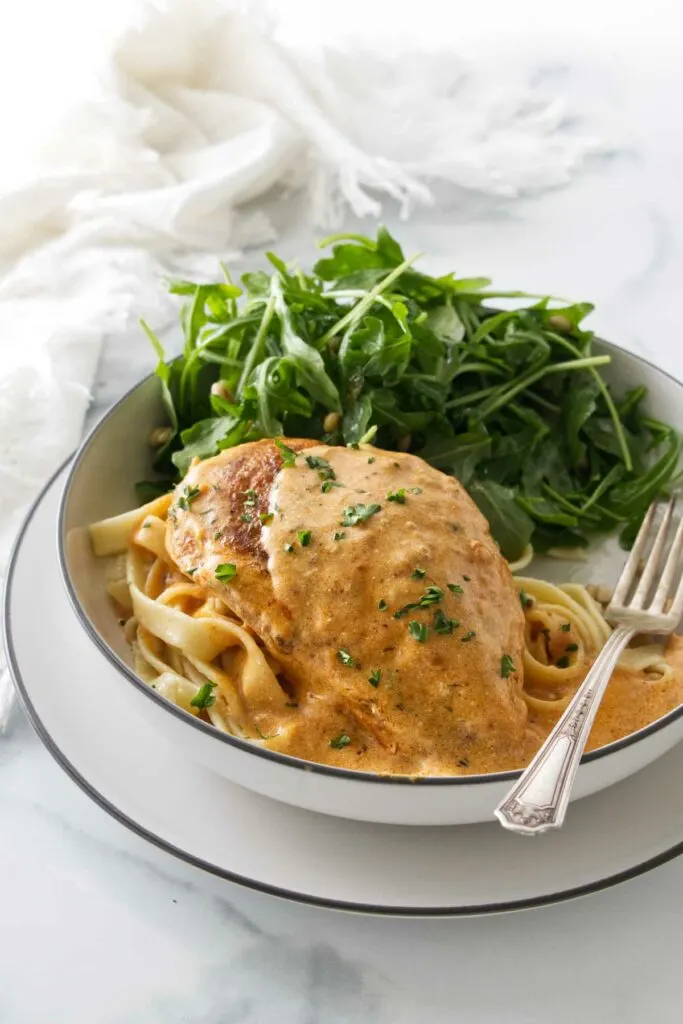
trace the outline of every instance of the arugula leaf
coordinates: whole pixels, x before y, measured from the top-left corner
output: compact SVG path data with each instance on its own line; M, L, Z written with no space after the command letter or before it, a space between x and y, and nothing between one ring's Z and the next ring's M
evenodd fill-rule
M162 401L171 427L167 441L154 452L153 465L161 479L140 486L145 495L168 490L186 473L191 461L261 437L305 437L356 445L370 437L379 448L415 451L436 467L459 478L478 503L506 557L515 558L529 542L538 550L585 545L594 534L620 528L622 543L630 544L649 502L675 479L681 447L676 431L645 413L646 388L639 386L624 395L613 395L602 373L611 357L593 353L594 334L584 326L593 306L511 291L495 291L487 278L423 274L384 228L373 238L351 232L326 239L332 250L308 274L268 252L271 272L245 273L238 288L223 265L223 280L212 283L170 280L168 289L182 299L181 321L185 338L183 354L167 363L158 337L143 323L156 354ZM322 479L322 490L329 490L336 481ZM505 309L495 308L496 300L505 300Z
M469 487L469 493L489 523L493 536L497 541L505 558L510 562L519 559L530 540L534 530L534 522L518 504L513 490L490 481L476 481Z

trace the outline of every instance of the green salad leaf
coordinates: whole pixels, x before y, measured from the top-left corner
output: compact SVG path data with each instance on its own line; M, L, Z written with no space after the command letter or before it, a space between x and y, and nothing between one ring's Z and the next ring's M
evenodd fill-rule
M185 339L182 355L168 362L152 329L142 323L158 357L157 372L170 428L155 458L156 480L140 484L140 496L162 493L185 475L190 463L241 443L266 437L319 437L332 444L357 444L375 430L374 444L388 450L409 450L462 482L489 522L494 537L509 560L518 558L530 542L539 551L585 546L593 535L617 530L625 547L631 543L649 503L676 479L681 443L675 430L644 413L645 387L614 395L602 373L611 357L594 349L594 336L583 323L594 307L586 303L568 304L515 291L496 292L486 277L431 276L420 271L384 227L375 239L355 234L334 235L320 244L330 250L308 274L268 252L272 272L245 273L237 286L223 267L225 280L216 283L168 282L169 290L184 301L180 317Z

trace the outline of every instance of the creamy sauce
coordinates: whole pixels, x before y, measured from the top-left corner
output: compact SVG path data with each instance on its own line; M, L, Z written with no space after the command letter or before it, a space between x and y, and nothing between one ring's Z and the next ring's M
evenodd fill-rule
M520 695L524 617L508 568L490 537L486 522L459 484L415 457L376 450L319 446L305 455L327 459L340 485L322 493L320 475L299 458L295 467L281 469L270 499L275 516L263 536L275 598L291 614L292 632L287 674L295 679L301 726L291 737L287 751L301 757L363 770L428 774L482 772L515 766L524 758L526 707ZM343 525L345 507L379 504L380 510L358 525ZM442 600L395 618L393 613L421 599L431 584L443 590ZM433 626L436 611L459 623L450 635L440 635ZM410 632L411 621L428 628L422 644ZM501 671L502 657L507 654L513 667L505 678ZM297 533L310 530L311 544L302 547ZM351 741L339 750L329 745L342 735ZM388 500L388 495L404 490L404 502ZM379 670L381 678L375 687L369 680Z
M307 760L370 772L417 775L474 774L501 771L526 765L559 718L559 710L528 710L521 692L525 619L512 578L482 516L459 483L413 456L366 447L359 450L289 441L298 450L295 466L285 467L274 443L265 441L234 448L193 466L178 490L179 499L191 487L198 493L187 508L178 503L167 525L167 548L175 564L196 583L219 597L263 643L280 675L282 702L251 708L254 727L269 747ZM666 652L676 677L665 682L618 668L607 689L592 730L588 749L608 744L649 724L683 702L683 640L675 637ZM238 574L229 585L216 580L215 570L223 562L235 562ZM395 613L431 594L435 600L396 617ZM348 507L359 513L357 524L343 522ZM554 696L570 696L580 682L575 673L568 691ZM364 517L360 508L374 505L380 509ZM326 460L311 469L305 458Z
M631 671L622 667L617 667L609 683L596 716L587 745L587 750L592 750L606 745L637 731L671 711L683 703L683 637L673 636L665 652L667 662L672 666L674 673L673 679L647 679L642 672ZM543 742L560 716L560 712L538 712L532 709L529 714L529 725L538 736L537 747Z

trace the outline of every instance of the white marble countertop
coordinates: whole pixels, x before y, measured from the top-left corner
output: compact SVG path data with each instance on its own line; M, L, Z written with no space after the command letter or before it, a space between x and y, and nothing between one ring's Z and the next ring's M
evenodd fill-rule
M348 1024L398 1024L427 1021L472 1024L569 1024L579 1020L607 1024L680 1021L680 950L683 937L683 860L675 861L642 878L574 903L497 918L424 922L368 919L308 908L252 893L206 875L145 844L89 802L52 761L17 708L0 750L0 1024ZM608 53L553 71L585 97L592 94L601 133L612 123L622 151L599 159L564 190L511 205L450 197L400 229L407 248L428 251L433 266L491 275L502 285L548 291L597 302L596 330L683 378L678 302L683 266L683 139L677 121L682 78L673 58L660 60L654 51L635 68L635 47L628 59ZM107 348L100 370L93 418L153 364L142 339L132 336L128 345ZM286 258L310 250L310 230L288 228L279 250Z

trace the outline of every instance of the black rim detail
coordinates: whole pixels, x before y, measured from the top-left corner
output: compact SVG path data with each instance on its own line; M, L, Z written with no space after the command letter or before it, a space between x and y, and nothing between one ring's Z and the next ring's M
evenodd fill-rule
M26 532L43 498L69 463L68 458L53 475L39 494L26 516L14 543L10 557L2 607L5 653L19 700L35 732L53 758L77 786L105 812L138 836L174 857L210 874L246 888L293 902L340 911L384 917L425 918L482 916L552 905L601 891L635 878L672 860L683 853L683 841L634 867L594 882L549 894L520 900L477 905L446 907L389 907L367 903L357 903L316 897L256 881L221 868L176 847L129 817L92 786L61 751L42 722L25 686L14 649L10 605L17 557Z
M189 715L163 698L139 679L106 643L94 627L81 605L70 578L65 553L65 525L66 499L77 468L95 436L108 420L136 389L144 385L155 374L149 374L125 393L117 402L112 405L85 438L76 453L65 482L59 508L57 528L58 555L62 578L72 607L79 621L91 640L120 673L140 692L166 712L175 715L187 725L200 731L217 742L231 745L253 755L309 772L361 782L372 782L386 785L418 787L482 785L506 781L510 783L521 776L520 770L468 776L416 778L372 774L308 762L291 756L259 747L237 737L220 732L198 718ZM584 754L580 764L587 764L625 748L654 733L683 715L683 705L637 732L596 750ZM601 344L615 352L623 353L637 362L641 362L679 386L683 387L674 377L638 356L628 353L611 343L600 340Z

